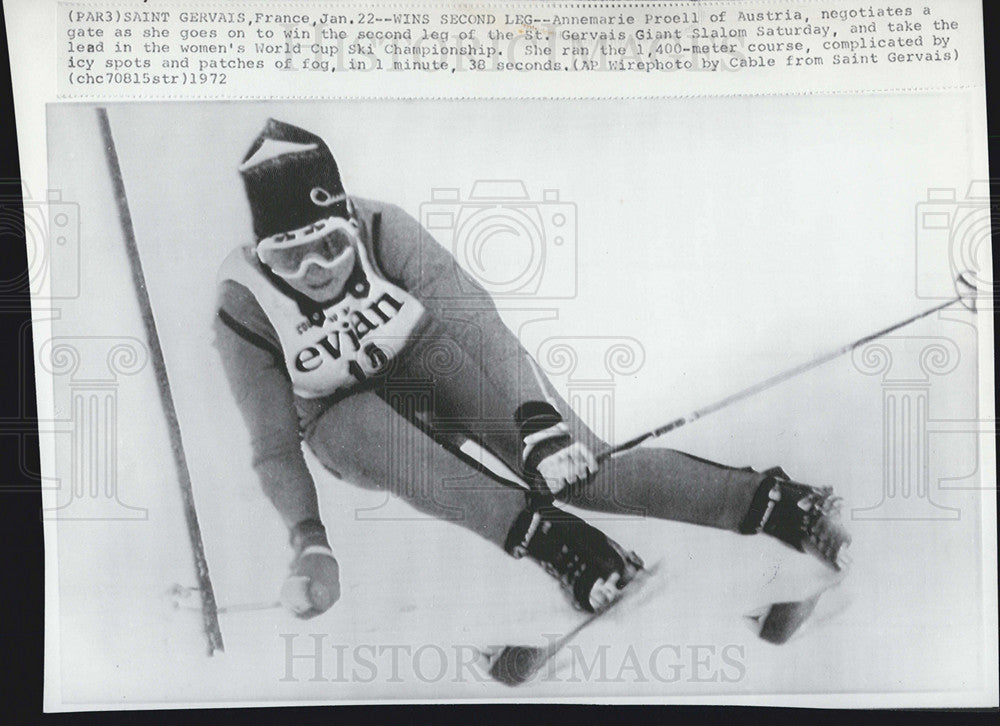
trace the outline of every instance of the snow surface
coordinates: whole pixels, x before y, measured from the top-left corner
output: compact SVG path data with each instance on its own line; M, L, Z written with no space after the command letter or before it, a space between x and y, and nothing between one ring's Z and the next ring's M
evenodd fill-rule
M552 579L529 561L515 561L461 527L424 518L395 498L342 483L311 461L332 546L341 565L343 596L331 612L307 622L274 609L220 615L226 653L208 658L198 610L171 607L170 584L196 584L173 460L151 368L118 378L113 389L116 492L89 521L71 518L94 502L72 499L67 437L51 498L66 507L48 521L47 548L57 548L58 572L48 571L47 706L64 709L150 704L508 698L794 700L797 693L851 694L846 706L883 691L914 704L921 693L942 693L954 706L990 689L995 661L995 560L987 561L996 493L978 478L989 469L990 437L978 435L977 380L985 381L970 315L957 310L923 320L888 341L895 365L928 382L890 385L845 357L654 442L732 465L781 466L800 481L832 485L847 501L855 565L844 585L820 601L840 613L780 648L756 639L741 615L771 597L809 591L826 576L818 565L770 540L647 519L590 517L612 536L662 567L645 592L589 628L538 677L516 691L483 679L475 649L506 643L545 643L580 621ZM932 187L964 187L980 174L981 138L961 127L974 101L957 94L944 104L938 96L597 101L168 104L112 106L109 112L175 398L216 598L221 606L274 601L290 557L286 531L261 493L250 465L249 442L210 341L215 270L227 251L248 238L250 226L235 166L268 115L302 125L328 138L351 193L393 201L417 216L434 187L470 188L475 179L524 179L534 200L549 188L577 206L577 252L575 297L542 302L550 317L524 313L539 301L509 300L505 317L520 331L530 352L554 335L575 338L582 349L595 337L637 340L645 357L635 372L613 378L613 439L620 441L932 305L914 295L914 209ZM81 206L82 299L59 310L60 335L144 339L92 107L50 107L50 185ZM893 390L924 386L928 417L953 433L931 434L926 455L933 498L883 499L883 401ZM953 371L929 378L919 371L920 350L941 339L959 353ZM553 376L564 393L579 382ZM604 375L602 359L584 363Z

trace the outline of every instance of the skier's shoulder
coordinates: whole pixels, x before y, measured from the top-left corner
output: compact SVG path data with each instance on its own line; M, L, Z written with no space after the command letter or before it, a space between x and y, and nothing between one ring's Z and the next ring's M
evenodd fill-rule
M363 219L369 220L377 213L392 216L405 213L398 205L382 200L373 199L351 195L349 198L357 214Z
M220 265L216 278L217 287L221 301L237 300L242 301L259 300L271 293L273 286L268 280L258 259L253 244L245 244L232 249Z
M423 229L417 221L401 207L392 203L355 197L350 197L357 215L367 233L361 236L379 273L395 284L408 290L406 270L410 267L423 238Z
M261 276L258 267L252 245L242 245L231 250L220 266L217 276L217 310L219 319L231 328L236 327L252 329L255 333L270 336L271 327L262 309L255 290L259 286L256 278Z
M389 202L352 196L351 200L360 219L367 225L372 224L377 215L379 219L380 227L380 236L392 239L402 236L407 236L419 231L420 225L411 215L400 206Z
M227 283L237 283L244 287L251 286L250 277L258 274L256 256L252 244L243 244L232 249L223 260L218 269L216 280L217 284L220 288L227 287Z

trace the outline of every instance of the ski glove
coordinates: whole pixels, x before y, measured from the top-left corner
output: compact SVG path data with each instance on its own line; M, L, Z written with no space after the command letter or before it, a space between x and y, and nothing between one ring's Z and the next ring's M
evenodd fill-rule
M556 495L568 486L586 480L598 471L598 464L593 454L584 444L574 441L560 414L550 404L542 402L528 402L519 407L515 415L522 441L522 456L523 474L532 489L545 494Z
M327 541L325 529L320 520L310 519L301 522L291 529L291 542L295 552L290 572L283 585L281 592L281 603L299 618L308 619L327 611L340 598L339 568Z

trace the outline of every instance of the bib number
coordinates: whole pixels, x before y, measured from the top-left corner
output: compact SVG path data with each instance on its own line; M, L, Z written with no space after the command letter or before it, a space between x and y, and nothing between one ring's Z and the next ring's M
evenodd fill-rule
M365 345L362 351L367 358L366 362L367 364L368 372L355 360L348 361L348 371L359 383L364 382L369 377L378 374L385 368L389 361L389 355L374 343L370 343Z

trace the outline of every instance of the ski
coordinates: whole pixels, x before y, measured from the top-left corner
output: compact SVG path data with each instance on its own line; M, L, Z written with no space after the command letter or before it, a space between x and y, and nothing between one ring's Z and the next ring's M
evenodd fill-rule
M562 637L544 646L516 645L502 646L492 652L484 652L487 662L489 675L495 680L508 686L515 687L528 681L569 643L573 641L583 630L618 607L621 603L633 601L658 573L662 562L657 562L639 571L620 597L603 610L590 614Z
M483 653L488 666L488 674L493 680L511 687L516 687L530 680L585 629L624 603L634 602L648 586L650 581L660 573L661 561L639 571L622 596L602 611L590 614L563 636L544 646L518 645L506 645ZM830 581L824 583L803 599L774 602L745 614L746 622L760 638L775 645L782 645L801 632L807 622L819 624L833 618L846 608L846 602L823 614L817 612L821 599L842 584L846 576L846 571Z
M834 599L829 593L838 589L846 577L846 571L830 581L823 583L804 599L775 602L744 614L747 624L762 640L777 645L782 645L801 632L804 625L809 622L815 625L833 618L845 609L848 603L846 599L839 605L830 601ZM824 595L828 596L822 601L828 606L825 613L818 613L817 609Z

